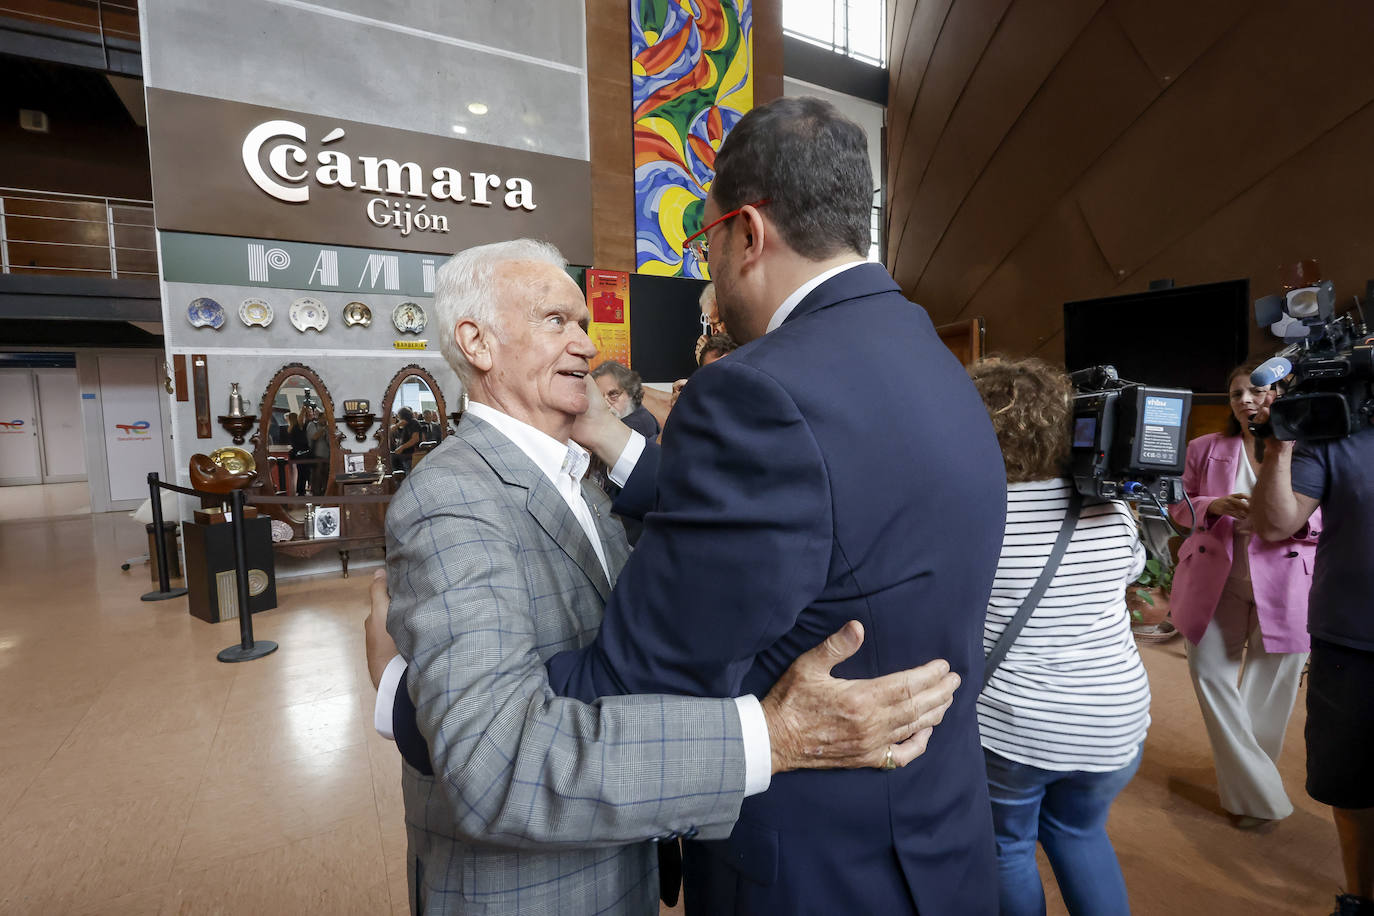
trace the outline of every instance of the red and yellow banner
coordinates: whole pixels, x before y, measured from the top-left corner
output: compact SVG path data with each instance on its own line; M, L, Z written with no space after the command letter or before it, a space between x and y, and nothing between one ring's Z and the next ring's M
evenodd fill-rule
M631 367L629 280L628 272L594 269L587 269L585 278L587 303L591 318L588 334L599 353L592 363L593 368L608 360L613 360L627 367Z

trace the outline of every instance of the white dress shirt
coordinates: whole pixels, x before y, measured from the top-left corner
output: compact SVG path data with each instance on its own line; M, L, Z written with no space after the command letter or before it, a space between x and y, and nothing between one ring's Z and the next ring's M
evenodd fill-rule
M771 317L766 329L766 333L776 330L809 293L827 280L854 267L871 262L859 259L852 261L830 269L814 277L805 283L787 297Z
M589 507L581 493L581 481L589 462L589 453L572 441L561 443L539 430L485 404L470 400L467 410L475 416L491 425L518 447L548 478L568 504L593 546L609 582L611 578L605 557L604 548ZM748 694L734 699L740 718L745 760L745 796L754 795L767 789L771 781L771 743L766 722L758 698ZM374 727L383 737L394 740L392 713L397 689L407 664L402 656L396 655L388 664L380 681L374 711ZM630 439L608 475L615 484L623 486L643 453L646 439L632 430Z

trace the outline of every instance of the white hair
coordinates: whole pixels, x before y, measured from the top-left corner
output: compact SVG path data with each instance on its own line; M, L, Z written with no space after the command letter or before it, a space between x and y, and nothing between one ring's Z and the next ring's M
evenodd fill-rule
M716 304L716 291L713 282L708 282L699 295L699 305L705 312L708 302L713 306Z
M472 367L456 342L454 332L458 322L472 320L485 330L496 330L501 292L497 270L503 263L532 261L550 264L564 271L568 264L556 247L546 242L530 239L516 239L469 248L454 255L437 271L434 298L434 318L443 356L458 375L465 388L471 387Z

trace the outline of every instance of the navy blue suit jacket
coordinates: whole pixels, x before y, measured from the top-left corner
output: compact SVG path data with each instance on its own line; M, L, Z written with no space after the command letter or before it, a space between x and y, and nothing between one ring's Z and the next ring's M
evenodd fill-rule
M859 653L836 670L841 677L872 677L944 657L964 684L924 756L900 771L803 771L776 775L768 792L747 799L729 840L687 843L686 902L690 914L996 913L997 891L994 840L974 704L983 666L983 621L1004 530L1005 478L1000 452L983 405L961 365L939 340L925 311L906 300L881 265L861 265L829 279L807 295L781 327L694 374L665 427L662 450L648 450L621 495L618 511L647 510L644 533L614 589L598 638L583 650L556 655L548 664L554 691L586 700L620 694L764 695L793 660L852 618L863 622L867 636Z

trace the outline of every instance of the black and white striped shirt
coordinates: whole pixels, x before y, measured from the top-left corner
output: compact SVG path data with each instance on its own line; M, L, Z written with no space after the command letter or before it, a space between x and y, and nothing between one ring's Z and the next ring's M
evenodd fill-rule
M1145 556L1131 513L1120 503L1085 503L1065 555L1044 595L977 702L982 746L1005 758L1047 770L1107 772L1129 765L1148 731L1150 697L1148 681L1131 632L1124 590L1143 570ZM1073 481L1057 479L1009 485L1004 541L985 622L984 651L989 653L1045 566L1068 507Z

